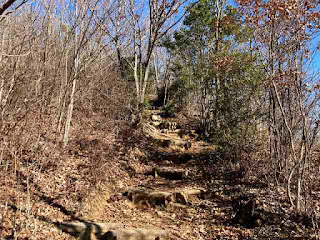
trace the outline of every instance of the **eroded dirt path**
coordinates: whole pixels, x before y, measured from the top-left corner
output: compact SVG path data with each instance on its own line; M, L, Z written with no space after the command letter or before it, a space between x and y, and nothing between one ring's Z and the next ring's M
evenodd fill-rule
M1 223L1 239L99 239L106 232L113 229L119 240L124 234L152 236L161 239L185 240L218 239L290 239L294 238L307 239L314 238L309 219L294 219L290 214L285 189L268 184L263 175L259 177L241 168L239 163L220 156L214 147L198 139L195 130L196 124L188 119L164 118L157 112L150 112L149 120L143 123L144 136L140 139L133 138L120 143L116 151L109 151L110 142L115 140L105 138L106 129L98 129L90 138L77 140L66 150L55 149L53 142L49 138L42 153L47 159L46 165L40 163L45 160L29 158L19 166L18 172L11 176L1 177L0 197ZM134 135L131 129L128 133L129 138ZM93 177L94 183L94 187L89 184Z
M115 179L115 188L106 200L107 204L100 204L99 210L92 208L88 211L81 214L84 219L91 220L96 219L100 222L112 221L124 224L123 228L166 230L169 234L171 239L220 239L238 239L251 237L252 232L246 228L231 226L230 221L235 213L232 207L234 199L241 193L241 187L237 179L240 175L236 165L231 172L229 162L217 158L215 147L197 139L194 126L183 120L177 123L172 123L177 119L162 119L157 111L157 117L151 117L156 113L150 112L150 121L145 122L143 128L148 140L149 146L143 151L138 148L133 148L120 160L122 169L126 171L131 178ZM233 175L229 180L228 175ZM111 218L106 218L107 213ZM101 192L98 196L104 195ZM160 127L163 122L164 127Z
M217 158L216 149L204 142L198 140L194 128L186 122L180 121L178 124L179 129L163 129L154 127L152 120L145 128L145 132L150 136L153 147L149 149L148 156L141 161L144 165L142 169L136 174L134 178L137 183L131 190L144 190L148 192L159 192L171 194L172 199L168 199L169 203L159 201L161 204L154 204L152 197L149 201L134 201L135 205L145 210L155 212L158 220L162 224L157 226L170 230L172 239L218 239L220 235L224 239L232 239L247 238L252 235L252 231L245 228L240 227L229 226L230 219L232 219L235 212L232 208L234 200L241 195L241 186L238 180L241 176L240 170L235 166L231 166L229 162ZM162 173L161 171L176 172L177 176L173 177L169 174ZM164 121L175 121L175 119L167 119ZM160 175L156 172L160 170Z
M268 185L264 179L253 176L246 170L242 169L239 163L220 158L214 146L198 140L193 125L185 121L172 124L175 119L163 119L159 117L152 117L153 114L159 116L159 112L150 112L150 121L145 124L144 129L152 144L148 151L143 153L136 148L135 152L136 162L128 162L132 171L132 183L127 189L127 193L121 204L128 204L128 221L135 227L145 227L167 230L170 234L170 239L260 239L264 238L271 239L289 239L295 237L306 239L311 238L310 218L299 222L292 221L291 217L288 211L284 188ZM160 126L165 120L164 129ZM178 129L172 127L177 125Z

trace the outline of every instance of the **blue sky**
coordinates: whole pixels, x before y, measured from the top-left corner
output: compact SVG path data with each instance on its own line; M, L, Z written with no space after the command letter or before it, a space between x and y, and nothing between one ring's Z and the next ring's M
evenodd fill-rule
M312 49L315 50L315 54L312 60L312 65L318 73L319 71L320 73L320 50L316 48L318 47L316 46L319 46L320 40L320 31L315 38L314 40L313 38L312 45Z

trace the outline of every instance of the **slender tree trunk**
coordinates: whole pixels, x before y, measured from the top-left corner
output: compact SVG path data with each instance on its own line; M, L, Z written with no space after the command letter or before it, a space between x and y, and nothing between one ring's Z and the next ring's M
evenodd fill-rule
M70 127L72 116L74 104L74 98L76 86L77 78L78 78L79 64L79 58L78 33L80 36L81 32L81 26L79 33L77 31L78 27L75 27L75 31L74 36L75 34L74 53L74 57L75 55L74 62L74 68L73 77L72 88L70 96L69 105L68 107L66 119L64 133L63 142L66 147L69 141L69 135ZM79 11L79 6L77 1L75 1L75 8L76 6L75 13L75 19L78 19Z
M143 81L143 86L141 94L140 104L144 104L145 95L148 82L149 75L150 69L150 61L148 61L145 71L141 71L145 74L142 75L144 80Z
M74 104L74 98L76 86L77 78L77 76L74 76L73 80L72 89L70 97L70 102L68 108L66 121L65 125L64 142L64 146L66 146L68 144L69 140L69 133L72 116Z
M5 46L4 47L5 43L5 31L6 33L5 29L3 29L2 34L1 50L0 59L0 64L1 64L3 57L4 50ZM0 90L0 107L2 104L3 95L4 87L4 81L5 81L4 77L1 77Z
M66 101L66 93L68 81L68 51L66 52L65 61L65 77L63 78L61 78L60 87L59 100L58 119L57 132L60 133L61 133L62 129L62 122L64 117Z
M157 55L154 51L153 56L153 61L155 74L155 78L154 85L155 89L157 89L157 84L158 84L160 80L159 79L159 69L157 65L156 59L157 57Z

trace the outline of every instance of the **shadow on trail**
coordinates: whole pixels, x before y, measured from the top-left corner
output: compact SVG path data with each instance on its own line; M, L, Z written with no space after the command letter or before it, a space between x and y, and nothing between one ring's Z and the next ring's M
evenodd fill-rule
M148 161L151 161L159 165L163 165L164 161L169 161L176 165L185 164L187 164L191 162L198 165L201 163L202 164L215 164L218 160L216 154L213 152L202 152L198 153L190 152L173 152L163 151L156 149L150 149L149 154Z
M39 197L40 200L48 205L57 209L69 218L73 222L60 222L51 220L44 216L34 216L39 220L47 223L53 225L64 232L70 235L75 237L79 237L80 232L81 234L81 239L90 239L85 237L89 236L94 230L95 236L101 236L103 233L102 228L97 224L83 220L76 216L74 211L69 210L64 206L56 202L57 199L47 196L41 189L33 180L30 176L28 180L30 185L32 185L36 191L32 191L29 189L31 192L31 195ZM27 178L21 171L17 172L18 180L19 184L22 186L24 191L27 191ZM9 203L8 206L15 212L22 211L16 205ZM7 239L11 239L10 237Z
M68 216L73 220L80 220L75 216L75 212L67 209L62 205L56 202L57 199L47 196L46 194L42 192L41 188L33 181L32 177L29 177L28 181L30 185L31 185L38 191L31 191L31 194L38 197L41 201L46 203L46 204L58 209L61 212L67 216ZM26 181L27 183L27 178L22 172L18 171L17 174L18 178L18 182L24 187L24 191L28 191L27 186Z
M48 218L44 216L35 216L38 220L42 221L54 226L59 229L73 237L80 237L80 239L91 239L90 236L93 232L97 237L101 236L105 232L100 225L93 222L82 220L78 218L73 219L77 221L67 222L63 222L53 221ZM15 205L13 204L8 204L8 207L14 211L16 213L22 210ZM14 233L13 233L9 236L3 239L9 240L10 239L14 239Z

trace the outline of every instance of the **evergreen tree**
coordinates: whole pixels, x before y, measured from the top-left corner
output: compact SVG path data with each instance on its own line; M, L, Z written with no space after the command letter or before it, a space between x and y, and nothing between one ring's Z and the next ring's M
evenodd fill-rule
M246 27L241 16L235 7L229 6L224 6L222 14L218 15L217 0L200 0L197 4L189 8L182 29L174 33L173 39L164 39L163 44L175 58L172 68L176 82L170 88L174 91L169 92L172 102L182 102L181 97L176 97L177 93L186 91L178 91L177 87L190 90L184 95L185 99L195 99L200 111L201 119L201 135L208 140L225 148L241 145L246 146L243 140L253 134L257 124L256 120L260 115L260 109L254 103L259 97L262 74L261 67L258 63L256 55L252 50L251 42L252 30ZM249 139L246 143L251 142Z

